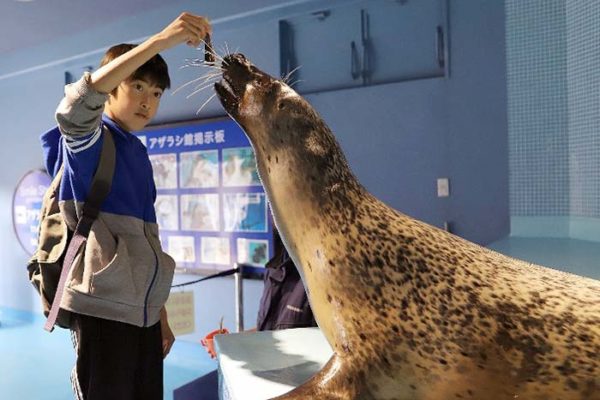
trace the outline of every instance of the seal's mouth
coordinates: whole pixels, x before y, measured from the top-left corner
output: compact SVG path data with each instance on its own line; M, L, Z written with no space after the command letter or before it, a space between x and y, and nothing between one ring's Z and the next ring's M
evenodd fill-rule
M224 71L223 79L215 84L215 89L218 96L223 106L228 113L232 113L238 109L240 98L239 90L237 93L233 86L228 79Z
M260 87L273 80L271 77L258 69L242 54L237 53L229 55L224 58L221 67L223 71L223 79L215 84L215 90L223 106L228 113L232 115L237 114L248 83L253 83Z

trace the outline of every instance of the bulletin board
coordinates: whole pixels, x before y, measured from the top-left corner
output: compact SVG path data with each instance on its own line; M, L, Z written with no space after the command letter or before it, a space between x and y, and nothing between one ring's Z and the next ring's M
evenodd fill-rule
M242 263L250 266L248 272L261 274L265 264L273 255L273 225L267 199L256 168L254 152L245 134L235 121L227 118L208 121L194 121L150 127L136 134L147 148L153 171L157 192L155 207L162 246L176 261L178 272L197 273L217 272L233 268L234 263Z

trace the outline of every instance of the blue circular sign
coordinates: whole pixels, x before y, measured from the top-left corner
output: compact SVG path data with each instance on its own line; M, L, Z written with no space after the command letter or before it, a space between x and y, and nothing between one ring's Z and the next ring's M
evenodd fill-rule
M25 174L18 183L13 196L12 213L13 211L13 224L16 235L22 247L29 255L33 255L37 247L39 218L43 197L51 182L51 177L43 170L32 170Z

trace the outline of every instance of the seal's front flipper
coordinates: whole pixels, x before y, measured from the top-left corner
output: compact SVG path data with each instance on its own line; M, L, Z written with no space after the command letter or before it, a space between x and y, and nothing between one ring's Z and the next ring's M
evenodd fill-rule
M298 399L341 400L351 400L356 399L367 400L371 398L367 393L364 383L364 371L361 371L352 366L353 363L348 360L344 360L334 354L324 367L308 381L291 391L285 394L270 400L294 400Z

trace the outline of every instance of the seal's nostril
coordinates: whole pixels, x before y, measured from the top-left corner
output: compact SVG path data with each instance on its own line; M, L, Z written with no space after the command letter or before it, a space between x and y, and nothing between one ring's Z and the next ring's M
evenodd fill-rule
M245 56L239 53L235 53L237 54L230 54L224 57L222 63L222 68L227 69L232 67L236 65L239 66L246 66L250 65L250 64L245 57Z
M249 63L248 62L246 58L243 54L239 53L235 53L237 54L232 54L231 56L237 63L245 65Z
M226 68L232 65L232 64L235 60L234 56L232 55L228 55L224 57L222 63L222 68Z

